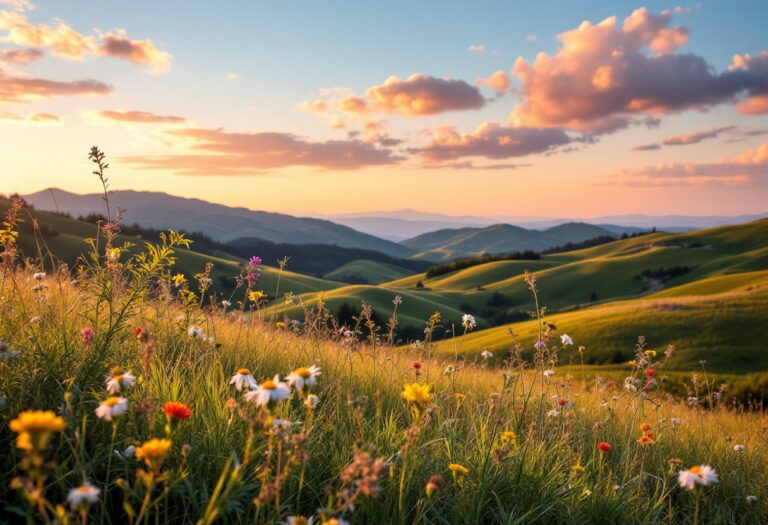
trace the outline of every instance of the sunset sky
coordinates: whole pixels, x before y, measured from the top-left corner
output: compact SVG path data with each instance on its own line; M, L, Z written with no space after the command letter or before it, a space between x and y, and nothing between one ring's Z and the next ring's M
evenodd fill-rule
M768 1L714 1L686 4L603 1L472 2L434 1L371 2L51 1L0 0L0 193L29 193L53 186L82 194L99 191L86 157L90 146L99 145L110 157L112 188L160 191L255 209L297 214L354 212L408 208L451 214L585 217L627 213L708 215L768 212Z

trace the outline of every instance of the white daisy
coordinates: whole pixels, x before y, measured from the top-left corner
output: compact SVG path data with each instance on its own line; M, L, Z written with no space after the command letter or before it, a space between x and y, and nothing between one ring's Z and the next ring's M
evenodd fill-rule
M544 371L543 374L545 377L552 377L555 373L555 371L551 369L548 369Z
M746 446L744 445L740 445L736 444L738 445L734 445L733 450L736 452L743 452L746 450Z
M464 314L462 317L462 325L465 329L470 330L476 327L476 321L474 317L470 314Z
M691 491L695 489L697 485L708 486L720 481L716 472L710 465L699 465L687 470L681 470L678 475L678 482L681 487Z
M750 495L746 496L746 501L749 503L754 503L758 501L758 497L755 495Z
M487 359L486 360L494 357L494 354L491 352L487 350L485 350L480 354L483 359Z
M106 388L109 394L114 394L130 390L134 385L136 381L136 377L129 371L121 374L116 374L110 377L108 375L106 382Z
M245 394L246 401L255 403L260 406L266 406L270 403L280 401L291 397L291 390L287 383L280 381L279 375L275 375L273 379L265 381L259 385L256 389Z
M249 390L253 390L257 388L258 384L256 382L249 369L245 368L241 368L231 377L230 384L234 384L237 391L241 391L245 386Z
M101 491L96 487L95 487L88 482L84 482L81 486L71 489L70 490L67 497L67 501L71 507L76 508L85 507L98 502Z
M302 516L290 516L281 524L286 525L313 525L314 521L314 517L309 517L309 518Z
M304 386L311 387L315 385L317 380L316 378L322 373L319 367L315 365L311 365L309 368L304 367L298 368L286 376L289 385L300 391L303 390Z
M200 338L204 337L204 333L201 327L195 326L194 325L189 327L187 331L188 335L193 338Z
M37 272L33 274L33 279L37 281L41 281L45 278L47 274L44 272Z
M560 338L563 346L573 345L573 341L571 337L567 334L562 334Z
M112 421L113 418L123 415L128 410L128 400L123 397L118 397L112 396L101 402L95 410L95 412L98 417L107 421Z

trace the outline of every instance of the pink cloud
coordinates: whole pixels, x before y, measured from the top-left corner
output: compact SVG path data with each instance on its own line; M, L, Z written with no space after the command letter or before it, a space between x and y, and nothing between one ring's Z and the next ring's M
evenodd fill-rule
M28 48L26 49L16 49L0 50L0 62L16 64L23 64L42 59L44 55L40 50Z
M171 115L161 115L149 112L130 110L126 111L118 110L104 110L97 113L101 118L112 121L136 123L183 123L187 120L183 117Z
M619 182L630 185L655 186L672 185L698 185L707 184L730 185L739 185L751 183L768 184L768 143L759 146L755 149L746 151L734 158L708 163L664 163L646 166L633 170L626 170L618 174Z
M411 150L418 154L427 162L440 162L468 157L477 157L489 159L505 159L539 153L545 153L574 140L561 129L521 128L506 127L497 123L484 123L471 133L458 133L454 127L437 128L431 132L431 141L425 146Z
M136 64L148 66L152 72L159 73L167 72L170 68L170 61L171 55L167 52L159 50L151 40L130 40L122 29L115 32L110 32L100 36L100 42L96 49L97 53L103 56L107 56L120 58L128 60Z
M187 153L161 156L128 157L123 160L144 169L169 171L185 175L251 175L266 170L298 166L332 170L360 169L365 167L395 164L401 160L391 150L358 140L333 140L322 142L313 142L292 134L270 132L240 133L228 132L221 129L185 129L166 132L169 136L190 145Z
M434 77L420 74L413 74L404 81L395 76L389 77L383 84L371 87L366 92L366 96L373 108L380 112L404 116L417 116L432 115L452 111L478 109L484 106L487 102L477 88L461 80Z
M492 89L499 93L502 93L508 90L510 86L510 80L504 70L498 70L489 77L478 79L476 82L481 85L483 85Z
M674 146L695 144L708 139L717 138L722 133L735 130L737 126L724 126L694 133L674 136L663 139L662 144L668 146L672 145Z
M37 99L46 99L57 96L92 95L103 96L112 93L112 88L104 83L94 80L69 81L63 82L38 78L14 76L8 75L0 70L0 102L11 102L15 103L28 102Z
M652 151L661 149L661 145L653 143L651 144L647 144L635 146L633 149L635 151Z
M768 93L768 73L765 69L763 56L746 59L729 70L718 74L699 56L674 52L690 37L687 29L670 25L674 13L668 10L656 15L643 8L636 10L619 25L615 16L594 25L585 20L578 28L557 35L563 45L554 55L540 53L532 63L518 57L513 70L522 83L522 103L515 108L510 116L510 122L516 125L566 128L591 133L611 132L650 115L659 115L690 109L702 110L721 103L735 102L740 94L756 95Z

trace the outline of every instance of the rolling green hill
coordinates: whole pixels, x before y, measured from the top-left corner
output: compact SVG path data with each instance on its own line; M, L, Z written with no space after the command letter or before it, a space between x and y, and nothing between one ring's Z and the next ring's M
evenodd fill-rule
M414 272L406 268L381 262L364 259L349 262L324 275L324 278L331 280L350 283L367 284L378 284L402 278L413 274Z
M543 230L530 230L507 224L498 224L482 228L445 229L420 235L416 237L402 241L401 244L417 252L413 257L435 261L442 261L485 254L497 254L528 250L541 251L563 244L583 241L603 236L617 237L614 233L598 226L582 223L567 223Z

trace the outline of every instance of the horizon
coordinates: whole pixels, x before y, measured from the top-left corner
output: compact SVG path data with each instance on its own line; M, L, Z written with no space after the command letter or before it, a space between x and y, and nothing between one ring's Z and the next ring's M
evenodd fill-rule
M85 11L75 4L48 1L0 0L0 128L13 138L0 144L0 190L28 194L54 186L76 193L91 193L96 187L87 159L88 148L97 143L109 157L112 185L139 191L157 191L234 206L292 214L327 216L413 209L429 213L488 217L583 218L623 215L735 216L764 214L768 181L768 43L759 29L768 12L768 4L752 1L676 5L663 2L596 2L579 6L553 1L535 7L491 2L470 6L457 2L446 3L439 21L428 6L396 3L386 7L350 4L343 10L314 5L227 4L228 10L202 2L185 4L185 31L178 31L179 3L98 4ZM215 50L201 35L211 32L229 35Z

